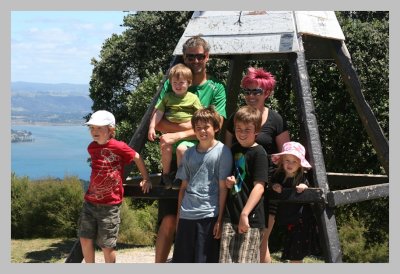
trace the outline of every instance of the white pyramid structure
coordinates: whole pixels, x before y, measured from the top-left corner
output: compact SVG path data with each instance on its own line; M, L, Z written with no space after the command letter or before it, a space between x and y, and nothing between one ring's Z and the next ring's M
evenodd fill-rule
M283 53L300 51L301 47L298 39L299 35L305 35L323 38L339 40L345 40L342 30L333 11L195 11L193 15L177 45L173 53L175 55L182 55L182 44L192 36L199 35L207 40L211 47L210 54L215 55Z

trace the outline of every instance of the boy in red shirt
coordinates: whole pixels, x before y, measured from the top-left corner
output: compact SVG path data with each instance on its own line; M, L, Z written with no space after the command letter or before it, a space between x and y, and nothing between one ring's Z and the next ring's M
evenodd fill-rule
M124 193L123 182L124 166L132 161L136 164L141 174L143 179L140 183L143 192L148 193L151 187L151 182L143 160L139 154L125 143L114 139L115 135L115 119L112 113L104 110L99 110L92 114L90 120L86 123L89 127L93 141L89 144L88 149L91 159L91 166L92 170L88 189L85 194L83 207L78 224L78 235L82 248L83 255L86 263L94 263L95 259L94 240L101 247L104 257L106 263L116 263L116 252L115 250L119 228L120 220L120 206L122 202Z

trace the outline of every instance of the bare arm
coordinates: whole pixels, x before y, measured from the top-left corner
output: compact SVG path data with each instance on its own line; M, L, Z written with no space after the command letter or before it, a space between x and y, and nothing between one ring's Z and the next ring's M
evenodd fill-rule
M180 210L182 202L185 193L186 187L187 189L188 181L186 180L182 180L181 185L179 190L178 199L177 217L176 231L177 229L180 216Z
M148 139L153 142L156 138L156 133L155 129L156 125L158 125L162 118L164 114L162 111L155 109L152 116L149 127L148 135Z
M152 184L150 180L148 172L143 160L140 155L140 154L136 152L134 159L134 161L139 170L141 174L143 179L142 180L140 183L143 193L148 193L152 187Z
M289 131L286 130L277 136L276 136L275 140L278 151L281 152L283 144L290 141Z
M225 135L225 137L224 144L230 148L232 147L232 144L233 136L230 132L226 130Z
M240 217L238 229L239 233L243 233L247 232L249 227L250 227L249 223L248 216L260 200L264 192L264 187L265 183L260 181L255 181L253 190L252 190L248 199L245 206L242 211Z
M221 238L222 230L222 221L225 208L228 191L225 180L219 180L219 210L217 222L215 223L213 233L215 239L219 239Z

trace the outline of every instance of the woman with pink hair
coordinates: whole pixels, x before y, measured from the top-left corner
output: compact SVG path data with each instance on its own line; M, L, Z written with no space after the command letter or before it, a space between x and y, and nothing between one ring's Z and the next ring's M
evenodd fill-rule
M286 122L279 113L269 108L265 105L266 101L273 93L276 82L275 77L270 73L261 68L249 67L247 73L242 79L241 83L242 93L245 99L246 105L257 108L262 113L262 127L260 132L256 138L256 142L264 147L269 157L269 174L272 175L274 167L269 155L281 152L282 145L290 140ZM269 203L268 199L264 199L264 204L266 219L266 227L260 248L260 262L265 263L271 263L271 258L268 246L268 240L274 224L277 205ZM225 137L225 144L230 147L237 141L234 132L233 114L228 121Z

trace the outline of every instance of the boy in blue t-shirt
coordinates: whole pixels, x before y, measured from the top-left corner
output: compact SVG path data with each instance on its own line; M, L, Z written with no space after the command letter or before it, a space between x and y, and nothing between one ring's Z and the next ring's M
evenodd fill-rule
M226 181L227 176L231 173L232 167L232 156L229 148L219 141L215 139L215 135L220 129L219 115L211 105L210 107L196 111L191 121L194 131L199 142L196 146L189 148L185 153L177 173L176 177L182 180L181 186L178 199L178 222L172 262L177 263L217 263L219 258L219 238L221 237L222 219L227 194Z

